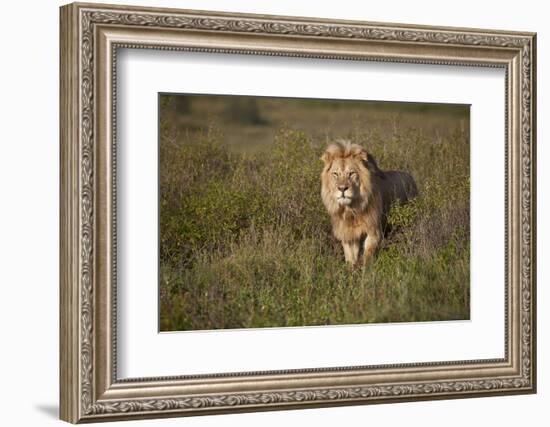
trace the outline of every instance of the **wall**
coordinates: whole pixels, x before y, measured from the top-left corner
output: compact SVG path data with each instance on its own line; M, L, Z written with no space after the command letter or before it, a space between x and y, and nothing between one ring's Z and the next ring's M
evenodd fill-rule
M4 425L57 425L58 374L58 40L58 0L11 2L3 4L1 88L0 199L2 203L0 226L0 322L2 334L2 351L0 355L0 390ZM534 395L292 411L201 417L195 419L129 422L123 425L173 425L204 426L235 425L245 426L268 425L362 425L366 423L392 425L405 421L412 426L454 426L492 424L506 426L519 424L540 426L550 404L548 364L550 340L545 334L550 318L546 307L550 296L546 287L550 272L546 259L550 251L549 244L541 238L549 233L548 223L543 220L550 215L550 195L546 190L550 175L541 165L550 163L550 152L544 143L548 138L549 126L539 118L538 140L539 170L538 236L539 254L538 286L539 314L539 393ZM335 2L315 2L284 0L265 2L237 0L134 1L133 4L303 16L534 31L538 31L538 118L548 117L550 109L546 76L550 74L550 30L545 19L544 3L528 0L520 2L500 1L485 2L465 0L458 2L415 1L361 2L346 0Z

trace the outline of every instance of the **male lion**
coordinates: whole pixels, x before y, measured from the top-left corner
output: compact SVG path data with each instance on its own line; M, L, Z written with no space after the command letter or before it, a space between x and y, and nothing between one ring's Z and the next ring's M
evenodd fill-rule
M333 235L342 242L346 262L356 265L361 258L365 263L371 259L381 242L387 214L393 201L403 203L417 195L417 188L413 177L405 172L393 171L382 171L372 156L362 146L346 141L340 141L328 146L321 159L325 162L321 177L321 197L326 208L331 217Z

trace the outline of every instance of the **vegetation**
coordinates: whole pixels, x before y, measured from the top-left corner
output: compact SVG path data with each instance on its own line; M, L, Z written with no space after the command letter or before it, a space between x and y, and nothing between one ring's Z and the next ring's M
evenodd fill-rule
M231 328L270 327L381 322L430 321L469 318L469 139L467 128L468 110L460 106L449 108L433 106L428 112L424 105L329 102L262 99L255 103L238 103L242 115L250 114L250 119L235 120L228 97L201 97L185 103L185 113L179 112L175 96L161 97L160 174L160 325L162 331ZM336 136L346 137L367 147L383 169L399 169L411 173L418 183L420 196L409 204L393 207L389 216L387 236L374 262L367 266L351 269L345 264L341 246L331 235L330 222L320 199L321 154L329 141ZM326 122L327 110L331 117L347 118L345 128Z

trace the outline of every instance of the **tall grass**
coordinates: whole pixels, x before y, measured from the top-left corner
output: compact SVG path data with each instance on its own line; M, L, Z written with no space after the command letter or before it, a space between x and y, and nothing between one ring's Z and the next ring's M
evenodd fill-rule
M388 127L356 127L347 135L373 153L382 169L400 169L411 173L419 184L420 196L408 205L393 207L389 217L387 235L374 263L353 270L344 264L341 246L331 235L329 219L320 200L320 156L327 141L306 132L283 128L278 131L272 144L260 151L231 150L225 142L225 135L213 128L187 133L167 120L161 122L160 163L160 301L161 330L183 330L315 325L465 319L469 318L469 143L467 133L458 126L442 137L422 127L403 126L395 116Z

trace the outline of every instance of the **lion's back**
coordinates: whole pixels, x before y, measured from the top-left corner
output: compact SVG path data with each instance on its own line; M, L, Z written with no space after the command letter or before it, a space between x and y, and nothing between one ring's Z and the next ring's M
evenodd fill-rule
M390 199L399 201L402 203L406 202L418 195L418 191L416 183L413 177L409 173L400 171L386 171L384 182L385 191Z

